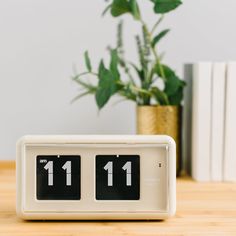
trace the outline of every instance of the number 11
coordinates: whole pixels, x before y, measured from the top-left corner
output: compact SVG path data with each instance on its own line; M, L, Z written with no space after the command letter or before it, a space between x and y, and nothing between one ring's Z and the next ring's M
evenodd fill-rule
M44 167L44 169L48 170L48 186L53 186L53 161L49 161ZM67 186L71 186L71 161L68 161L63 165L62 169L66 170L66 184Z
M113 163L114 162L110 161L104 166L104 171L105 169L108 173L108 184L106 185L110 186L113 186ZM132 186L131 177L131 162L129 161L121 168L126 171L126 186Z

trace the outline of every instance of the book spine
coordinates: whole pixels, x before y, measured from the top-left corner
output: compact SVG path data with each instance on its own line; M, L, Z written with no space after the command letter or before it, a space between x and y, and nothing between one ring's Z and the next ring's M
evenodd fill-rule
M204 62L195 64L193 68L193 100L192 135L192 175L195 180L200 181L210 181L210 148L211 126L211 89L212 67L212 63L208 62Z
M223 176L225 181L236 181L236 141L235 143L236 137L236 62L230 62L227 66L226 88L226 93L225 126L225 138L224 153L224 157Z
M212 119L211 126L211 148L210 152L211 181L223 181L223 171L224 139L224 123L225 101L225 91L226 69L226 63L214 63L213 66L212 87L211 96L211 115Z
M185 64L184 67L184 80L186 81L187 85L185 89L184 90L184 98L183 109L183 113L182 118L183 116L182 125L183 129L182 138L182 148L183 164L183 168L186 172L188 175L192 175L191 170L191 150L192 130L192 90L193 70L193 64Z

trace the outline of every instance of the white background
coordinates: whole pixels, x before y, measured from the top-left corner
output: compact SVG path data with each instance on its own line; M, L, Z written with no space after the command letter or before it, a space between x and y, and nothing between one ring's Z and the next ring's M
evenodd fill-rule
M27 134L128 134L135 133L135 104L128 102L113 105L117 99L113 99L106 108L102 110L99 114L93 97L89 97L71 105L70 102L77 93L78 87L70 79L73 64L80 71L84 68L83 53L87 48L91 55L94 66L97 66L99 58L106 57L106 46L115 42L115 33L117 20L112 19L108 14L105 18L99 17L105 5L103 0L0 0L0 129L0 159L15 159L15 142L21 136ZM166 51L165 61L178 71L182 76L182 64L186 62L192 62L201 60L228 61L236 58L236 0L184 0L184 4L176 11L167 15L162 27L169 27L173 30L160 45L162 51ZM138 32L139 26L129 17L125 17L125 41L128 48L128 58L132 60L137 59L133 37ZM142 5L145 17L149 23L154 23L155 19L150 8L149 0L141 1L149 4Z

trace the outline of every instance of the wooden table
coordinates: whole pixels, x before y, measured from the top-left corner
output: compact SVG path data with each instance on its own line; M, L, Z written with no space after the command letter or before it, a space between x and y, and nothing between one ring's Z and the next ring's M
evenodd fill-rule
M23 221L17 218L15 211L15 172L14 163L0 162L0 236L16 235L20 235L24 236L31 235L59 236L64 235L68 236L77 235L89 235L104 236L109 235L113 236L120 235L132 236L151 235L236 235L236 184L230 183L199 183L195 182L190 179L178 179L177 184L177 212L175 217L165 221L108 221L102 222L94 221L90 222L76 221L63 222L57 221L46 222L38 221Z

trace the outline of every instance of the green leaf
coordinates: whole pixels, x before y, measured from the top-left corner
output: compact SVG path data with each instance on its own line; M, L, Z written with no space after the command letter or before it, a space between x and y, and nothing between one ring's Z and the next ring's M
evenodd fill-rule
M155 13L162 14L169 12L177 8L178 6L182 4L182 1L180 0L151 0L155 5L154 4L154 9Z
M130 6L131 12L134 18L134 19L139 20L140 18L140 12L138 4L136 0L130 0Z
M154 87L151 89L153 96L157 102L161 105L169 105L169 103L167 95L162 91L158 88L156 87Z
M154 48L157 43L171 30L167 29L162 31L156 36L155 36L152 42L152 47Z
M164 72L165 76L165 78L168 78L172 76L175 76L175 72L169 67L165 65L161 64L156 64L154 68L154 70L157 75L162 78L161 67Z
M92 92L90 91L86 91L78 95L74 98L72 98L74 99L70 102L73 103L78 100L85 96L90 95L88 94L92 94Z
M165 87L164 92L168 95L166 96L171 96L176 93L179 88L179 87L183 87L183 82L176 74L171 68L165 65L161 65L163 69L165 77L164 83L165 81ZM160 66L158 66L157 71L158 76L162 77L161 76Z
M114 50L111 50L111 55L110 70L113 75L115 80L117 81L120 80L120 74L118 70L118 66L119 60L118 54L116 49L112 49Z
M181 105L181 103L183 99L183 87L179 87L179 88L176 92L176 93L170 96L169 97L170 105Z
M95 91L96 89L97 88L93 85L85 82L80 79L80 75L77 75L73 77L72 80L79 84L80 86L90 91Z
M164 65L163 68L164 68L164 72L166 77L165 86L164 92L169 96L174 96L176 93L180 94L180 91L178 90L182 90L182 92L186 84L186 82L180 79L173 70L168 67L169 66Z
M139 7L137 1L138 0L113 0L113 1L110 6L107 7L104 12L105 12L111 8L111 15L114 17L118 17L124 14L129 13L135 18L133 19L139 20L140 18L140 12Z
M129 100L136 102L137 100L137 94L131 89L130 84L127 84L119 93L119 94Z
M89 72L93 71L92 70L91 62L89 56L88 52L87 50L84 54L85 61L86 67Z
M171 96L175 94L179 88L180 86L180 79L176 76L172 76L168 78L167 79L165 85L165 87L164 92L169 96Z
M145 78L144 79L145 74L144 76L144 71L139 69L134 63L130 63L131 66L133 67L140 79L142 82Z
M131 12L130 5L128 1L126 0L113 0L111 7L111 14L113 17L117 17L129 12Z
M99 78L99 82L98 87L96 93L96 101L99 108L100 109L104 107L109 100L111 96L115 94L118 90L118 87L116 83L116 79L114 75L109 70L105 68L103 61L102 60L99 66L99 72L98 76Z

